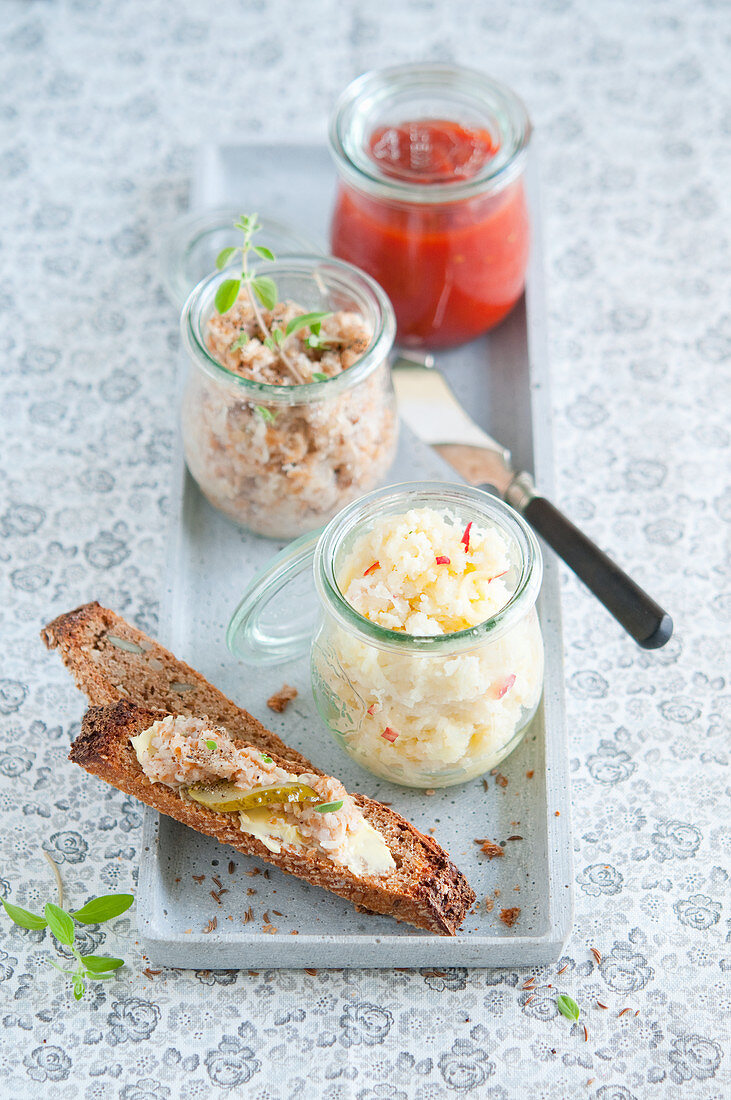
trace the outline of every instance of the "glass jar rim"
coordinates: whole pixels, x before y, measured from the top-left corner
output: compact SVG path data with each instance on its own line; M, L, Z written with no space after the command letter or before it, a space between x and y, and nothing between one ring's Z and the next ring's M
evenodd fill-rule
M496 496L471 486L445 482L425 481L401 483L380 488L358 499L340 511L323 530L314 552L314 580L321 601L345 629L352 633L364 634L380 648L416 651L433 655L473 648L486 640L492 642L505 635L534 605L541 586L543 571L542 554L535 534L520 514ZM518 546L521 558L517 583L507 602L489 618L469 628L441 635L414 635L385 628L361 615L345 598L335 576L336 554L344 539L365 520L378 517L385 504L404 505L404 509L426 505L440 509L461 507L475 515L475 522L486 521L506 532Z
M343 260L308 253L283 256L267 263L266 272L274 277L289 275L328 279L365 301L370 308L373 331L368 347L352 366L324 381L305 384L290 384L274 385L245 378L225 366L210 353L203 338L202 325L214 301L217 288L224 279L232 277L229 270L215 271L202 280L191 292L181 312L181 334L184 345L195 362L210 376L241 391L243 396L270 404L306 404L334 397L362 381L383 362L393 346L396 328L395 315L389 298L377 282L359 268Z
M190 293L210 268L203 268L194 263L209 241L220 233L232 234L234 224L240 216L240 207L229 204L192 210L174 220L162 238L160 249L161 277L168 297L178 310L182 309ZM260 214L258 218L261 228L259 240L279 255L315 253L322 251L317 241L285 222ZM210 263L216 252L212 248ZM273 236L277 244L269 244ZM193 276L192 265L197 269Z
M449 64L412 63L368 71L350 83L341 94L331 116L329 131L330 151L343 178L357 188L382 198L417 204L447 203L499 191L523 173L532 127L524 101L509 87L478 70ZM377 164L359 145L355 150L349 137L358 112L383 104L397 91L408 89L459 94L497 120L502 138L500 149L475 175L463 180L415 184L381 173Z

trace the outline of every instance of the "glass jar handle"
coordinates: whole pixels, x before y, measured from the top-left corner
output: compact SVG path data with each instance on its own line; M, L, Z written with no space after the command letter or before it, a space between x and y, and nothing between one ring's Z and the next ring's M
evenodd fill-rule
M307 652L317 623L319 606L312 576L312 564L321 529L296 539L276 556L269 565L254 576L244 593L229 623L226 636L227 647L233 655L251 664L272 665L296 658ZM275 601L285 587L289 588L286 601ZM309 569L309 583L295 583Z

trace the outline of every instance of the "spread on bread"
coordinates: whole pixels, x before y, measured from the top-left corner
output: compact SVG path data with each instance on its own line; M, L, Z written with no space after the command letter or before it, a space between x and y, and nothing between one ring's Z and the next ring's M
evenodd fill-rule
M225 730L199 718L167 715L130 740L143 771L149 779L173 788L181 795L213 811L237 815L240 831L256 836L275 855L286 849L312 849L359 875L386 875L396 867L385 839L369 822L338 780L313 773L294 774L277 764L269 755L249 746L236 745Z
M472 888L435 839L422 833L393 809L357 793L348 795L336 781L323 776L316 766L219 691L199 673L120 616L95 602L61 615L42 630L42 637L49 649L56 649L91 705L70 751L70 759L92 774L183 825L348 900L362 910L387 915L438 935L455 936L476 897ZM230 741L259 767L247 775L249 809L222 811L237 776L188 771L168 784L146 775L131 742L166 719L199 718L205 728L204 740L227 746L218 727L224 728ZM355 831L350 848L351 866L377 865L368 846L385 842L395 865L389 872L356 873L333 857L333 852L309 840L282 836L285 825L302 830L277 804L262 800L273 795L272 781L279 783L278 773L264 772L265 757L287 774L286 797L306 795L303 785L317 794L317 819L338 821L351 804L372 828ZM218 798L218 813L203 803ZM280 847L278 853L265 845L263 836ZM128 643L122 647L109 640L111 635ZM241 813L247 813L246 831L242 828Z

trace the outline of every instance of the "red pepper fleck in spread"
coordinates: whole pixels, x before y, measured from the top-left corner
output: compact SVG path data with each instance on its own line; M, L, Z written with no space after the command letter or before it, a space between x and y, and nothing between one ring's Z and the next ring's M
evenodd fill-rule
M375 561L365 570L363 576L368 576L375 572L380 566L380 561Z
M394 743L397 739L399 735L398 732L387 726L384 730L381 736L389 742Z
M488 583L489 583L506 575L510 570L505 570L498 574L492 576L488 579Z
M462 536L461 541L465 548L465 552L469 551L470 539L470 530L472 526L472 520L467 525Z
M516 678L515 674L509 674L498 686L493 688L494 699L501 699L512 687L515 684Z
M372 716L380 709L378 703L372 703L367 709L367 715Z
M451 558L444 556L436 556L436 565L449 565L451 562Z

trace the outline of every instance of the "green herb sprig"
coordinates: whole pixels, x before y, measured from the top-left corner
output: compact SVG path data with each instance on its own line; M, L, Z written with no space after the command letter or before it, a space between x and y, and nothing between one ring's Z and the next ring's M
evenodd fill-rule
M278 302L278 290L275 282L271 277L253 272L249 269L249 259L252 252L262 260L273 261L277 258L269 248L253 243L253 236L262 229L257 214L240 216L233 227L242 231L244 237L242 245L225 247L216 258L216 267L220 271L240 257L241 273L237 278L231 278L221 281L215 296L216 309L222 314L228 312L234 305L243 286L250 301L264 345L277 356L298 383L303 384L308 381L288 353L286 345L289 338L304 329L310 329L304 343L314 349L325 349L329 342L321 335L321 322L332 313L325 311L314 311L293 317L284 327L266 324L260 306L272 311ZM231 352L237 350L248 344L249 336L243 329L230 345ZM315 381L328 380L326 375L319 375Z
M43 916L0 899L6 912L13 922L21 927L32 930L41 930L47 927L58 943L69 948L77 964L74 969L66 969L52 959L48 960L52 966L71 979L74 997L77 1001L83 997L87 981L110 980L115 971L124 965L124 960L108 956L82 955L75 946L75 922L82 924L95 924L102 923L122 914L133 904L134 895L121 893L104 895L94 898L77 911L69 913L59 905L49 902L45 905ZM62 901L62 894L59 889L59 900Z
M313 807L316 812L322 813L337 812L343 807L343 800L320 804Z

